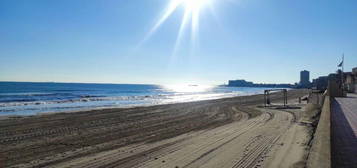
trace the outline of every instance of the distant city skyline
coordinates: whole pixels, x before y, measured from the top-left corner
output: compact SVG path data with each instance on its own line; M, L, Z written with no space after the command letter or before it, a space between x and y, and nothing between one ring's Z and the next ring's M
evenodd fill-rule
M255 0L250 1L238 0L198 0L194 3L183 0L164 1L160 0L103 1L71 0L52 1L44 0L31 1L21 0L1 0L0 8L0 81L66 82L85 83L169 84L224 84L229 80L242 79L256 83L292 83L299 82L301 70L310 71L310 80L336 71L344 53L345 57L344 71L348 71L357 66L357 1L353 0L340 1L336 0L323 1L319 0L315 1Z

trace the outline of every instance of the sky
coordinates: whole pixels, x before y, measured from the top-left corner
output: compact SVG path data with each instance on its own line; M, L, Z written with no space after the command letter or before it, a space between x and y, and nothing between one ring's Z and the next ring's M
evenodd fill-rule
M46 0L0 0L0 81L76 82L114 83L165 84L187 83L192 84L222 84L231 79L243 79L259 83L298 83L300 70L310 70L311 79L335 72L343 54L345 55L345 72L357 66L357 0L300 0L296 1L282 0L210 0L200 7L193 7L186 4L177 6L167 18L160 22L172 1L166 0L64 0L57 1ZM192 16L195 11L197 17ZM190 20L196 18L195 22Z

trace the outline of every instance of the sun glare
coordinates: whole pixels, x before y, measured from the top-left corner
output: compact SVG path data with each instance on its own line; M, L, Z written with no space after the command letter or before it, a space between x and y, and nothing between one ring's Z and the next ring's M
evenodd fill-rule
M212 86L206 85L197 85L181 84L178 84L174 85L167 85L163 86L165 89L176 92L203 92L208 90L212 88Z
M181 3L184 4L186 11L187 12L198 12L200 9L201 8L208 4L209 0L178 0L183 2Z
M191 25L191 43L194 47L196 42L196 39L197 35L198 35L200 15L206 6L207 8L209 5L211 10L212 4L214 0L171 0L168 4L161 17L157 20L155 25L154 25L150 31L139 45L149 39L166 20L179 8L184 8L184 12L183 15L179 29L174 47L173 55L175 55L175 53L178 49L182 39L181 39L188 25Z

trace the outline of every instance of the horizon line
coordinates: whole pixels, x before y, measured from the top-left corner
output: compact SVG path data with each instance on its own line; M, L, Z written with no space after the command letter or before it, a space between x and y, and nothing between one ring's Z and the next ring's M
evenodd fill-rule
M164 84L146 83L120 83L102 82L75 82L57 81L16 81L0 80L0 82L7 82L12 83L10 82L16 83L14 82L21 83L50 83L75 84L114 84L131 85L176 85L174 84ZM295 85L296 81L295 83L272 83L258 82L260 83L253 82L253 84L286 84ZM208 84L214 86L229 85L225 82L224 82L220 84ZM200 85L205 85L203 84L197 84ZM183 83L189 85L191 84ZM231 79L229 80L233 80L235 79ZM251 82L253 81L248 81ZM194 84L196 83L191 83Z

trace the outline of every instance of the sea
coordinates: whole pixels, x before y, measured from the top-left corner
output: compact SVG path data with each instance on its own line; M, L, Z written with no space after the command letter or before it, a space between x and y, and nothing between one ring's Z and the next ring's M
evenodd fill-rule
M124 108L140 106L145 106L186 102L224 98L229 97L259 94L263 93L264 88L233 87L219 86L193 85L156 85L134 84L100 84L78 83L60 83L20 82L0 82L0 116L17 115L33 115L45 113L66 112L71 112L96 109L113 108Z

